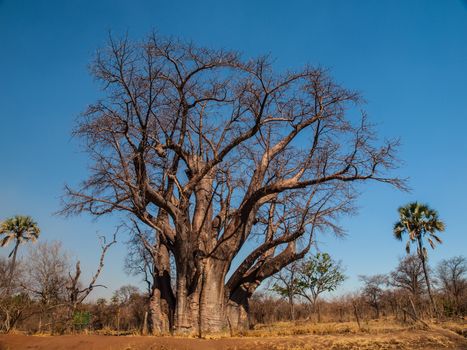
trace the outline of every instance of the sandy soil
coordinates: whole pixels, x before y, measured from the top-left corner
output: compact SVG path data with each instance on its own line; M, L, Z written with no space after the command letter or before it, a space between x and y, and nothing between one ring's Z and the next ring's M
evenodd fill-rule
M309 350L317 350L332 349L337 350L364 349L368 350L377 349L426 349L430 350L439 349L467 349L467 340L451 331L438 329L428 331L416 330L377 335L370 334L332 335L312 335L256 338L252 337L209 339L198 339L171 337L112 336L90 335L44 336L9 335L0 335L0 350L44 349L51 350L65 349L82 350L179 350L252 350L268 349L279 350L296 350L300 349Z

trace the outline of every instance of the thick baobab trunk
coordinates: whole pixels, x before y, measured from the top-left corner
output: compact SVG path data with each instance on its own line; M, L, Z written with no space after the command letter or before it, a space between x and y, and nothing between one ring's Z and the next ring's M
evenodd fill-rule
M233 291L230 291L229 297L227 303L227 315L229 323L230 328L234 330L246 330L250 329L254 326L251 319L250 314L250 299L258 287L260 282L256 280L252 282L243 283Z
M190 235L190 222L187 214L184 221L177 222L177 229L180 239L175 242L176 274L176 292L175 301L174 332L177 334L194 334L198 328L198 321L197 317L199 300L199 276L197 272L196 260L197 258L195 252L200 250L195 249L197 243Z
M155 268L154 285L152 289L149 302L149 306L151 325L151 332L153 335L166 334L172 331L174 320L174 315L175 301L171 287L170 274L170 264L169 253L167 249L164 245L160 245L158 251L157 259Z
M184 210L183 218L179 218L176 227L179 239L175 245L177 261L177 287L175 321L175 332L195 334L202 337L205 333L220 331L226 326L225 311L225 299L224 286L228 263L225 256L219 251L214 252L217 241L218 228L213 225L212 202L213 198L212 179L208 176L198 183L195 191L196 201L191 222L188 218L190 217L189 209Z
M250 319L249 296L248 292L244 289L240 287L231 294L226 306L226 315L229 325L232 330L245 330L250 328L251 324Z
M149 302L150 321L151 329L151 334L154 335L169 333L170 329L169 324L169 315L163 311L161 296L161 292L159 288L153 287Z
M225 314L225 300L224 283L225 269L223 265L214 259L208 257L200 262L199 273L194 286L187 285L185 276L179 276L177 283L176 309L175 318L175 332L179 334L194 334L201 336L207 333L220 331L227 326Z
M199 335L201 336L206 332L214 332L222 330L226 326L225 307L224 279L225 273L225 267L221 263L211 258L203 261L203 269L201 281L201 285L199 307Z
M186 276L178 274L177 283L175 317L174 332L177 334L195 334L198 328L198 316L199 290L197 290L190 292L186 282Z

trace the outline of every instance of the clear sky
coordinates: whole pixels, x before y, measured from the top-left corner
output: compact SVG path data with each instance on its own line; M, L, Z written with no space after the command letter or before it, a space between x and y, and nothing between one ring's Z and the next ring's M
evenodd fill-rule
M383 138L400 137L402 144L400 155L405 164L396 173L402 177L409 177L410 193L402 193L381 184L366 186L358 202L360 213L342 222L348 234L344 240L321 235L319 247L344 263L349 278L342 291L358 288L358 274L386 273L396 266L398 257L404 255L404 245L392 238L392 226L397 218L396 207L414 200L426 202L436 209L447 225L443 244L429 255L432 265L444 258L467 253L467 230L465 224L467 189L467 2L459 0L381 0L225 1L124 1L0 0L0 220L17 213L34 216L42 229L41 240L61 240L66 248L79 258L87 272L96 265L99 255L95 232L111 234L114 220L110 217L95 221L85 216L68 219L52 215L60 208L60 197L65 183L73 185L86 177L87 156L80 152L79 141L70 137L75 117L99 95L98 86L88 73L88 66L95 50L105 44L109 30L116 34L128 32L130 37L139 39L155 28L160 34L180 37L209 47L236 49L248 57L270 53L279 68L294 68L308 63L328 67L333 77L348 88L359 90L368 102L365 108ZM110 288L99 293L106 296L123 284L138 282L123 273L126 237L121 236L119 245L109 253L101 281Z

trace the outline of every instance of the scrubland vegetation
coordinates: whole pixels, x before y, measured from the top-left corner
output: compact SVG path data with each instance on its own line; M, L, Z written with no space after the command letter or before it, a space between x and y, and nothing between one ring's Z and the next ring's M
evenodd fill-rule
M331 298L318 299L314 302L303 297L299 287L289 288L290 294L279 288L279 279L268 289L256 292L251 299L250 310L251 328L243 330L223 329L219 334L234 336L250 336L254 337L314 334L365 334L388 333L404 329L427 329L434 325L451 330L465 337L467 330L465 316L467 312L467 260L463 257L454 257L443 261L429 270L435 285L433 296L438 306L438 313L434 314L428 299L423 271L420 261L416 255L408 255L401 259L393 271L386 275L361 276L362 287L353 293ZM132 285L125 285L114 292L112 298L76 303L73 298L75 268L59 242L38 242L21 260L17 261L14 275L10 277L10 262L5 259L0 260L0 281L1 303L0 316L2 331L29 334L61 334L80 333L104 335L137 335L148 334L148 305L151 292L144 292ZM290 280L291 276L297 277L299 266L282 273L282 279L299 286L300 279ZM81 283L79 290L86 289Z
M99 265L90 282L82 281L79 262L74 262L59 242L34 242L23 248L24 241L33 241L39 237L40 230L32 219L15 219L26 227L22 234L4 240L5 244L14 242L11 257L0 259L0 325L3 333L9 333L9 337L0 337L0 343L11 348L28 348L30 340L23 335L76 335L64 340L40 339L38 348L60 348L71 346L84 349L82 337L98 348L109 345L108 336L120 336L118 341L110 341L114 349L176 349L180 347L198 349L207 346L220 349L265 347L273 349L430 349L446 348L461 349L466 346L467 324L467 260L462 256L447 258L434 267L425 264L426 272L431 276L427 279L419 254L404 255L391 273L360 277L361 288L350 294L323 298L321 294L337 289L345 278L341 262L334 261L328 253L320 253L288 266L270 280L268 287L253 294L249 306L249 329L239 329L228 326L216 332L203 335L212 342L203 345L193 339L139 338L133 337L151 334L148 313L152 288L142 259L135 259L138 246L134 241L128 243L132 258L126 261L128 273L139 274L147 284L147 292L127 284L115 291L110 299L85 300L93 289L101 287L98 281L99 273L103 269L105 254L115 241L102 242L102 253ZM431 295L436 310L432 305L427 289L427 280L432 282ZM26 250L20 259L12 257L22 248ZM4 236L9 237L3 229Z

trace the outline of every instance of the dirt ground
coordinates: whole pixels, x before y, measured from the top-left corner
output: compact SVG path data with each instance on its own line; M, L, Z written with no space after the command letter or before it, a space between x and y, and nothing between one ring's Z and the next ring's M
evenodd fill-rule
M82 335L48 336L0 335L0 350L44 349L51 350L65 349L82 350L187 350L258 350L262 349L283 350L296 350L300 349L309 350L333 349L337 350L364 349L368 350L377 349L426 349L430 350L447 349L467 350L467 339L451 331L439 328L435 330L409 330L376 334L367 333L353 334L307 335L264 337L250 337L252 336L214 339L200 339L173 337Z

